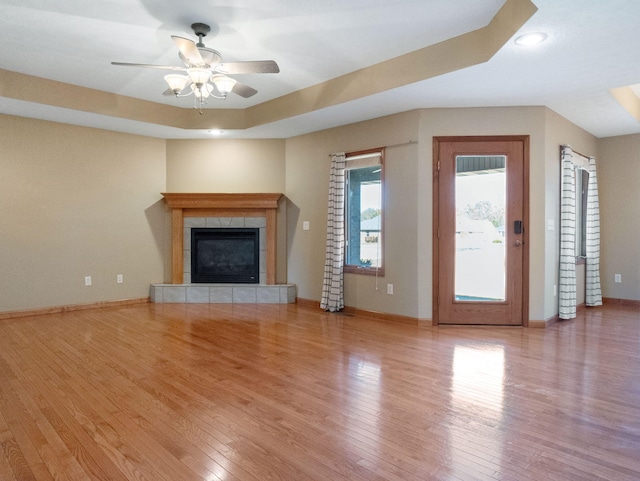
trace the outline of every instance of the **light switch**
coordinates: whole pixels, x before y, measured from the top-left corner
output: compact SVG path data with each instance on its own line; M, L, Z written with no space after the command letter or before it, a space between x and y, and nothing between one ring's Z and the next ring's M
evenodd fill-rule
M554 231L555 229L554 221L553 219L549 219L547 223L547 230L550 231Z
M310 222L308 221L303 221L303 230L306 231L310 230Z

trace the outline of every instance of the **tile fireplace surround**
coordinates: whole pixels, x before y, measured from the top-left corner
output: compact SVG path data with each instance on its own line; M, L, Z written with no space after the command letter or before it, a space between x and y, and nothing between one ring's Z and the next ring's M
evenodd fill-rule
M172 211L172 284L151 284L150 297L152 302L163 303L293 303L297 300L295 284L275 284L276 254L276 211L281 194L215 194L193 193L163 193L165 201ZM190 283L190 244L191 230L195 227L258 227L260 231L260 284L218 284Z

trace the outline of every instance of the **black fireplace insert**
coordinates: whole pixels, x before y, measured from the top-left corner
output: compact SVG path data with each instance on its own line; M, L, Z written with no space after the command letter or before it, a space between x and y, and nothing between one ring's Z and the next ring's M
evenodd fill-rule
M191 228L191 283L259 283L259 228Z

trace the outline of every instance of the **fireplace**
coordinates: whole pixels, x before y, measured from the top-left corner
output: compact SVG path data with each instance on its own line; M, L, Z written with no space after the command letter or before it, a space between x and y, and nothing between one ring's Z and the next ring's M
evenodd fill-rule
M260 275L260 241L258 228L191 228L191 283L244 283L248 284L259 283Z
M278 204L283 194L259 193L237 194L185 193L163 193L167 205L171 210L171 283L151 283L150 300L155 303L252 303L287 304L296 302L296 287L292 284L276 284L276 212L279 208L286 209L286 203ZM212 283L207 281L193 282L192 277L191 251L192 243L191 232L197 229L235 229L237 228L258 229L259 255L259 282L250 284L239 282Z
M261 235L261 248L264 252L261 256L261 274L264 278L259 282L268 285L276 285L276 214L279 200L283 194L260 194L256 193L238 194L182 193L163 193L166 204L171 208L171 234L172 239L171 262L171 284L191 283L190 273L185 276L191 269L190 256L185 255L190 247L190 239L185 243L186 232L190 231L189 227L241 227L241 225L232 225L235 219L244 218L242 226L249 227L257 227L253 225L247 225L248 219L255 218L264 218L264 235ZM209 223L212 218L229 219L229 224L222 224L219 220L217 224Z

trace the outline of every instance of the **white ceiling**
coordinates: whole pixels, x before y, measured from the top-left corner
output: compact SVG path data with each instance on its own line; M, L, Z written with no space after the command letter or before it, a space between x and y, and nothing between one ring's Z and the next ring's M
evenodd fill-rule
M193 38L190 23L203 22L213 27L204 43L220 51L226 61L274 59L280 66L280 74L238 76L239 80L257 89L259 94L247 99L236 96L208 102L207 108L244 109L485 26L493 18L505 0L348 0L247 0L237 1L207 0L56 0L0 0L0 68L7 70L155 102L191 108L193 99L161 96L166 87L161 70L111 66L110 61L181 65L171 35ZM524 32L543 31L549 35L548 41L534 48L519 47L511 40L486 63L331 107L241 131L225 132L230 137L270 137L283 138L411 109L494 106L546 106L598 137L640 133L640 123L616 102L609 90L640 83L640 0L532 0L539 9L514 37ZM3 96L0 82L0 112L166 138L200 138L208 134L11 99Z

